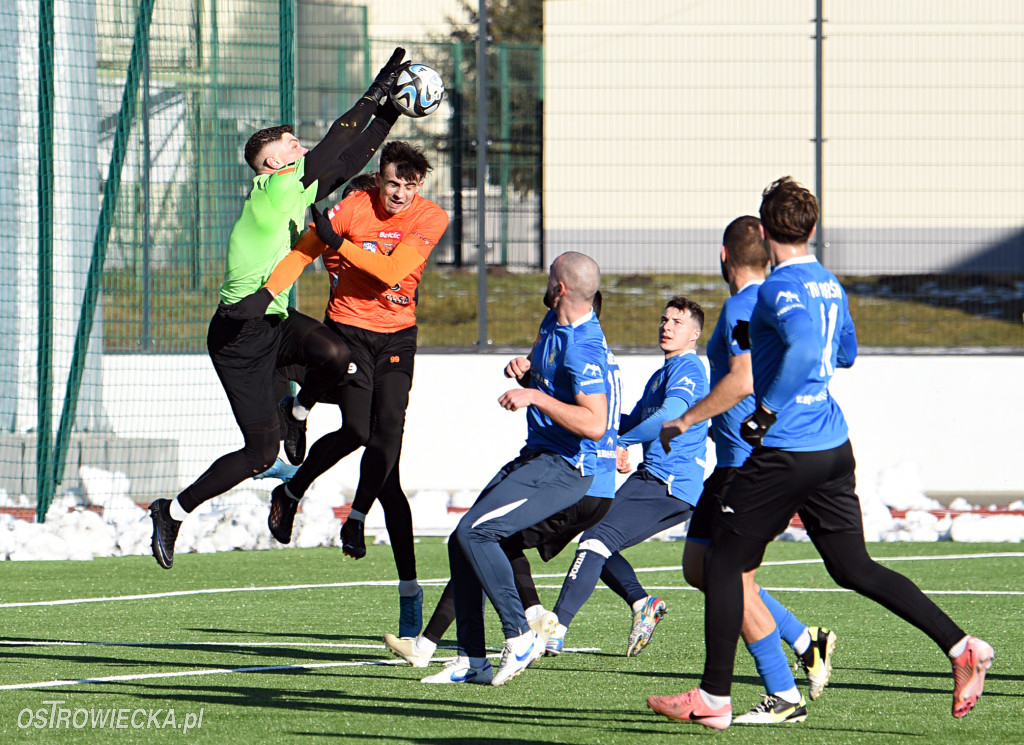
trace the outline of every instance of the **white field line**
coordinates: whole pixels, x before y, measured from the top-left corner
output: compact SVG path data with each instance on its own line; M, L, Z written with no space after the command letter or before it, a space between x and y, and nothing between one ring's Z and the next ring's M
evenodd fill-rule
M404 660L364 660L341 662L239 667L235 668L217 668L155 673L143 673L76 679L40 681L36 682L0 685L0 690L22 690L106 683L113 683L181 677L224 674L257 673L298 670L312 670L349 667L376 666L392 666L406 664ZM90 642L67 643L27 642L34 645L72 645L76 644L91 645L151 646L155 647L178 646L200 646L192 643L178 645ZM566 648L567 652L598 652L601 648ZM448 657L433 660L444 664L456 658ZM303 645L301 646L365 646L361 645ZM498 659L502 654L498 652L487 655ZM252 644L245 646L257 646Z
M194 595L340 588L351 587L374 587L397 586L397 580L385 581L369 581L223 588L211 588L132 595L4 603L0 603L0 609L26 607L71 605L89 603L159 599ZM999 552L1001 553L947 555L927 557L915 556L875 558L881 563L897 561L931 561L1008 558L1024 558L1024 552ZM980 594L1015 595L1024 593L1008 591L925 591L931 594ZM784 566L821 563L820 558L776 562L765 562L761 566ZM681 572L680 565L660 567L637 568L636 573L667 572ZM434 586L447 584L448 578L419 580L421 585ZM847 591L835 588L831 589L796 589L793 591L814 592L828 592ZM535 574L536 579L560 578L565 575L561 574ZM691 589L686 587L673 586L666 589ZM785 588L766 588L784 590ZM546 589L551 586L542 586Z

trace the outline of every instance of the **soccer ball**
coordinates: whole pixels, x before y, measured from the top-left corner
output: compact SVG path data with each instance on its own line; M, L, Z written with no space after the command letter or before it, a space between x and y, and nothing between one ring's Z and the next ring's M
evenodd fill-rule
M432 114L439 106L445 92L443 80L434 69L424 64L414 63L400 73L390 91L390 97L400 111L407 116L417 118Z

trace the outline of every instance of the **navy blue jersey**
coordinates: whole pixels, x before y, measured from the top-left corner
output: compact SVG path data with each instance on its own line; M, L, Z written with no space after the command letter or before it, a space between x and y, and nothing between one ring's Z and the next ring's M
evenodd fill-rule
M710 384L712 389L728 374L732 357L750 353L749 325L758 290L764 280L755 280L748 283L735 295L726 300L707 346L707 354L710 370ZM739 435L741 422L754 411L755 401L753 394L738 403L731 409L712 418L717 467L737 467L742 465L751 451L751 447Z
M606 394L605 382L608 370L608 349L600 323L591 311L570 325L558 325L556 313L549 311L541 324L537 340L530 355L531 363L530 386L564 403L575 405L577 394ZM595 473L597 443L574 434L555 423L532 404L527 411L528 430L526 448L554 453L562 456L585 475L591 475Z
M668 493L695 505L701 493L704 474L707 428L707 421L692 427L672 440L670 453L666 453L660 442L661 424L678 416L709 392L709 381L706 368L693 350L668 358L662 367L651 376L634 410L624 419L618 445L624 447L640 442L643 448L642 467L668 486ZM649 433L650 437L639 435L641 431ZM657 412L667 410L661 417Z
M760 288L750 324L754 386L756 400L777 415L777 420L764 437L763 446L798 452L822 451L839 446L848 439L847 424L840 408L830 395L828 386L836 368L852 366L857 353L856 332L849 311L847 295L838 280L812 256L801 256L778 265Z
M608 399L608 418L607 431L597 446L596 454L597 462L594 480L586 495L601 498L614 498L616 488L616 445L621 416L622 387L620 370L613 353L607 351L608 369L605 382Z

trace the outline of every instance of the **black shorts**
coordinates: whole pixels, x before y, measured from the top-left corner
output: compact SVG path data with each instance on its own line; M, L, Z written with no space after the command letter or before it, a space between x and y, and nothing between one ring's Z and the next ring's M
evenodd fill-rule
M273 382L281 341L281 328L284 321L279 315L244 321L235 320L225 317L222 303L209 324L207 342L208 350L216 372L228 398L236 422L241 425L261 423L277 416L277 404Z
M569 507L502 541L502 546L521 549L536 548L541 559L546 562L555 557L577 536L601 521L611 508L614 499L590 496L588 495Z
M278 366L275 371L276 399L279 400L283 397L292 394L288 382L295 382L300 388L305 384L306 366L304 341L308 334L324 327L322 323L289 307L289 316L282 324L282 336L281 345L278 355ZM343 377L335 386L318 397L318 402L341 405L341 389L347 379Z
M327 317L324 323L338 334L350 349L351 361L344 384L368 390L374 390L373 380L377 376L394 372L400 372L408 375L411 383L414 369L414 361L417 344L417 326L387 333L371 331L357 327L339 323Z
M710 544L711 536L717 517L721 512L721 502L731 483L738 469L737 467L714 468L711 475L705 480L702 493L694 510L688 529L686 540L705 545Z
M863 533L861 509L855 490L855 461L850 441L830 450L811 452L796 452L764 447L755 449L737 472L723 499L717 526L739 535L769 542L785 530L794 514L799 514L808 533Z

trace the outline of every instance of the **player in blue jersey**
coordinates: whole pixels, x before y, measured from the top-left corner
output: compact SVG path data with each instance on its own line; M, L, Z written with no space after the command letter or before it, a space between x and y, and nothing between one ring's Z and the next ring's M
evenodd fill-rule
M596 469L593 482L582 500L540 522L501 541L501 546L512 566L517 590L528 621L535 631L541 628L540 621L547 611L541 603L532 575L529 561L523 551L535 548L543 562L547 562L556 556L575 538L601 521L610 508L615 494L616 446L620 415L621 389L621 376L615 356L608 351L608 372L605 380L608 399L608 429L598 444ZM422 633L412 638L385 634L384 641L390 651L416 667L427 667L443 636L454 621L455 615L452 584L450 580L445 587L435 609ZM601 292L597 291L592 308L596 316L601 317ZM529 371L517 378L520 385L527 387L531 377ZM561 645L554 652L549 645L547 653L554 655L561 651ZM516 377L510 367L505 375Z
M591 258L573 251L559 255L551 265L544 302L550 309L541 324L539 333L529 357L517 357L506 367L506 374L517 379L530 372L530 386L509 390L497 399L502 407L513 412L527 407L527 442L520 455L501 469L460 521L449 541L449 558L454 596L459 657L442 672L424 679L425 683L488 683L501 686L542 655L548 637L558 620L548 612L537 623L539 634L530 627L515 585L513 569L499 542L580 501L592 484L596 467L597 444L607 431L608 405L605 383L608 364L607 343L591 305L600 283L600 268ZM486 657L483 597L485 593L498 612L506 640L499 669L495 672Z
M681 418L664 424L661 435L662 446L669 447L671 440L694 425L711 419L716 451L716 468L705 482L703 492L690 523L683 558L683 572L688 583L702 591L704 557L720 507L720 501L737 471L752 449L740 436L740 424L754 410L753 381L750 358L749 323L759 288L764 281L769 262L760 222L755 216L743 216L731 222L724 232L720 255L723 276L730 287L731 296L725 302L707 346L711 386L711 393L686 411ZM765 686L766 696L751 712L735 720L739 723L771 723L803 721L807 715L806 704L798 692L779 637L792 646L810 682L810 699L817 699L828 682L836 636L830 629L808 628L754 581L754 571L744 572L744 612L742 636Z
M666 359L662 367L652 375L633 411L622 418L618 447L619 472L630 471L626 449L633 444L643 444L643 462L618 490L608 515L596 526L583 534L576 555L564 581L554 609L559 623L548 645L552 652L560 651L569 625L592 594L599 577L628 603L634 616L626 651L627 656L637 656L649 642L657 624L667 610L664 600L647 594L622 551L688 519L699 498L704 475L707 424L694 427L673 442L671 452L666 452L659 440L662 424L681 415L690 406L708 394L708 375L696 352L696 345L703 329L704 314L700 304L682 297L673 297L667 304L659 323L659 345Z
M860 505L855 490L855 463L843 413L828 391L829 382L837 368L852 366L857 353L856 335L845 291L833 274L819 264L806 248L817 223L818 207L813 194L787 176L771 184L763 194L760 214L774 270L759 290L749 327L756 408L741 424L742 437L754 447L725 494L705 563L705 668L699 688L674 696L650 696L647 706L669 718L696 722L713 729L725 729L733 720L730 694L736 645L744 613L743 573L759 566L767 544L785 529L794 513L798 512L831 577L840 585L872 599L926 633L951 658L954 677L952 716L963 717L976 704L995 653L988 643L967 634L907 578L872 561L865 549Z

